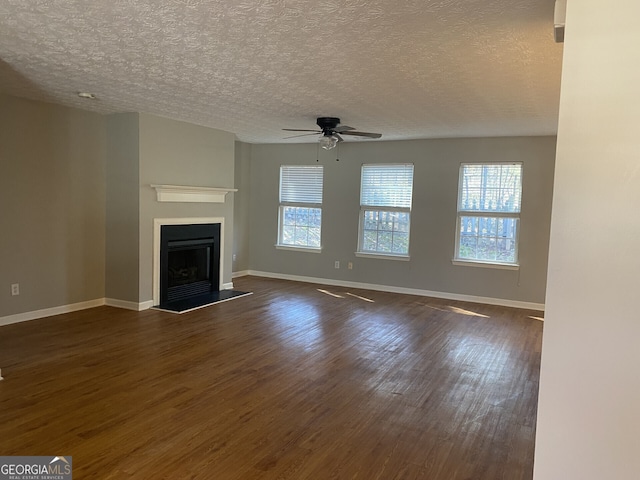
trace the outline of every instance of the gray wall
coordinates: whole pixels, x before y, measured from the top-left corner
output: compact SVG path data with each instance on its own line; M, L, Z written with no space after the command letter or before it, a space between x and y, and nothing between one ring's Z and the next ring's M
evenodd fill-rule
M149 184L161 184L234 188L234 151L235 135L230 133L191 124L140 113L139 131L140 135L140 230L139 253L140 257L139 282L139 302L152 301L153 293L153 218L203 217L225 217L224 249L224 270L221 280L224 284L232 281L232 270L234 193L228 193L224 204L212 203L168 203L156 201L156 193Z
M158 203L150 183L196 186L234 187L234 134L152 116L133 113L104 116L75 109L0 95L0 313L0 317L98 299L106 298L137 303L152 300L153 219L157 217L225 217L225 255L222 282L231 283L232 266L234 193L228 193L225 204L181 203ZM11 283L20 283L20 296L10 296Z
M279 165L284 164L316 164L317 145L247 145L235 141L233 134L149 115L127 114L104 116L73 109L0 95L0 223L0 317L105 297L134 302L152 300L152 251L153 217L225 217L224 283L231 282L232 254L238 255L233 271L251 270L542 303L544 299L555 137L429 140L398 142L351 142L340 145L340 162L335 162L335 150L318 154L325 167L325 200L323 210L323 252L315 254L276 250ZM461 162L520 161L525 162L520 251L521 271L510 271L453 266L458 168ZM415 173L410 262L356 258L360 164L371 162L414 162ZM150 183L237 187L238 194L229 193L225 204L157 203ZM20 283L21 294L15 298L10 295L11 283ZM342 261L342 269L333 269L334 260ZM354 271L344 268L349 261L354 262Z
M251 235L249 218L250 214L250 172L252 145L241 142L236 142L235 149L235 188L239 190L234 195L234 240L233 251L236 256L233 266L233 272L239 272L249 270L249 240Z
M108 115L107 120L107 181L106 188L107 194L106 217L106 283L105 294L106 298L137 302L139 297L139 251L138 247L139 235L139 117L137 113Z
M106 133L104 117L96 114L49 104L0 95L0 317L20 313L103 298L105 285L105 167ZM11 283L20 283L20 296L10 296Z
M276 250L279 172L280 164L316 164L317 148L315 144L277 145L252 145L250 175L250 269L256 271L348 281L544 304L555 149L555 137L509 137L504 138L453 139L376 142L346 142L340 146L339 155L340 161L336 162L336 150L319 152L319 160L325 167L322 236L322 254ZM463 162L502 162L523 161L523 193L519 250L520 270L515 271L452 265L451 261L454 253L459 165ZM362 163L379 163L402 162L414 163L414 185L409 262L356 257L359 208L360 168ZM342 269L334 269L334 260L340 260ZM353 270L345 269L347 262L353 262Z

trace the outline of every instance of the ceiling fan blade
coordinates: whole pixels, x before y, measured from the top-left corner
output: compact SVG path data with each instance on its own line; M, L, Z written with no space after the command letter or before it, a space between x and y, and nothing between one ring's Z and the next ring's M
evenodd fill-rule
M334 133L335 132L341 133L349 130L355 130L355 128L353 127L348 126L344 125L340 125L333 129Z
M288 131L293 131L306 132L310 132L321 133L323 132L318 130L300 129L295 129L285 128L281 130Z
M338 142L343 142L344 140L340 135L339 133L335 132L333 134L334 138L335 136L338 140Z
M282 138L284 139L296 138L299 137L308 136L321 134L323 132L315 132L313 133L308 133L291 136L285 137Z
M366 137L371 138L381 138L382 134L376 133L363 132L355 131L346 131L344 132L340 132L344 135L349 135Z

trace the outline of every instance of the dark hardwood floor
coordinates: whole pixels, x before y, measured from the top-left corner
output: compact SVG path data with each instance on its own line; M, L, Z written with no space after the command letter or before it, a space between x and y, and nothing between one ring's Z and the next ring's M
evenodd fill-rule
M531 318L540 312L251 277L234 279L234 287L255 294L181 315L157 311L136 312L104 307L0 327L0 365L5 380L0 383L0 455L72 455L75 479L329 479L530 480L532 476L542 323Z

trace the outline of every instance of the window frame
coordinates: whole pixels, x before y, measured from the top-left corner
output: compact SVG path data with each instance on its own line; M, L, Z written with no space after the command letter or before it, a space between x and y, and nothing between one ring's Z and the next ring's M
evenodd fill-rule
M415 166L413 163L370 163L361 165L360 180L360 202L357 250L354 254L358 257L388 259L406 261L410 260L410 244L411 222L411 215L413 200L413 185ZM380 205L366 205L362 203L363 187L363 172L366 167L384 167L386 166L390 167L407 166L411 166L411 186L409 207L396 207ZM408 214L408 222L406 234L407 240L407 249L406 253L385 252L378 250L374 251L368 250L364 250L365 236L365 218L366 212L385 212L392 213L399 212Z
M276 248L282 250L290 250L314 253L320 253L322 249L322 205L324 186L324 167L321 165L284 165L280 165L279 185L278 228L277 235ZM288 167L321 169L319 170L322 172L320 189L321 203L294 201L282 201L283 169ZM284 212L286 208L295 208L316 209L320 211L320 239L319 246L303 245L299 245L284 243L284 237L285 217ZM306 225L309 229L309 224Z
M524 162L462 162L459 167L458 180L457 208L454 256L451 262L455 265L512 270L518 270L520 266L519 259L519 242L521 227L522 197L524 170ZM461 209L462 192L463 182L463 172L465 166L494 166L499 165L520 166L520 195L519 208L517 212L502 212L487 210L465 210ZM501 219L507 218L516 220L515 235L513 239L514 243L514 262L508 262L496 260L473 259L460 257L461 227L462 217L487 218Z

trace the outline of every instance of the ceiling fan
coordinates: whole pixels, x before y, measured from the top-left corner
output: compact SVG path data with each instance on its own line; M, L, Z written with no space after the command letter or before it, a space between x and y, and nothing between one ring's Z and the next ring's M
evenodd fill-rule
M291 129L285 128L284 131L301 132L313 132L285 138L292 138L309 135L316 135L321 134L319 141L321 148L328 150L334 148L338 142L344 141L341 135L348 135L371 138L381 138L382 134L356 131L352 126L340 125L340 119L335 117L318 117L316 122L320 130L296 129Z

